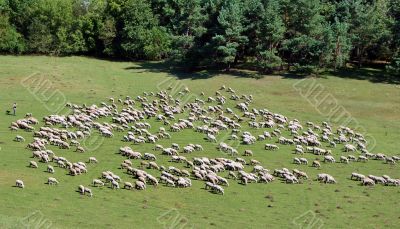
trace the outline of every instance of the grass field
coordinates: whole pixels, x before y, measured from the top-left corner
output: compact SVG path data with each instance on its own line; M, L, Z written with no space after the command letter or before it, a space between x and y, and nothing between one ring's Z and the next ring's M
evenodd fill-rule
M110 170L120 175L123 180L132 179L117 168L124 158L116 153L120 147L128 144L121 141L123 133L117 133L113 138L89 144L88 152L81 154L68 150L51 149L73 161L87 161L88 156L95 156L100 162L96 165L89 165L88 174L73 177L67 176L65 171L56 169L54 176L61 182L58 186L52 187L45 184L49 175L44 164L40 163L38 170L27 167L32 152L24 148L32 139L32 133L21 131L11 132L8 127L10 123L30 112L38 119L59 110L63 101L81 104L98 104L110 97L123 98L127 95L134 97L145 91L157 91L160 87L165 88L171 84L188 86L196 96L202 91L207 95L214 95L215 91L223 84L233 88L239 94L253 94L255 102L250 107L263 108L297 119L304 123L309 120L318 123L328 120L331 113L321 112L320 106L315 106L319 100L313 96L301 96L296 86L314 83L321 86L323 93L336 99L338 105L346 111L376 142L373 153L382 152L388 155L400 155L400 87L394 84L374 83L367 80L327 76L323 78L304 80L291 76L265 76L260 79L247 78L240 74L197 74L201 79L195 79L189 74L168 73L152 64L117 62L80 57L26 57L0 56L0 203L0 228L21 228L25 225L34 225L38 222L53 228L230 228L302 228L318 228L321 224L323 228L397 228L400 221L400 187L383 186L363 187L348 178L352 172L379 175L386 174L400 179L399 165L389 165L379 161L372 160L366 163L334 164L323 164L320 170L305 166L292 165L293 154L289 147L283 147L275 152L263 150L263 142L248 146L238 145L239 152L249 149L253 150L255 159L259 160L265 168L272 170L276 168L298 168L307 172L312 179L297 185L289 185L277 180L269 184L251 184L244 186L232 181L223 196L209 193L203 189L203 182L194 181L191 188L181 189L161 186L143 191L112 190L108 188L92 188L94 194L93 198L84 197L75 191L79 184L89 185L92 179L98 177L103 170ZM185 156L230 157L216 150L214 145L205 141L202 135L191 130L185 130L179 133L172 133L172 140L162 140L158 143L165 146L177 141L182 147L188 143L201 143L206 150ZM50 91L38 93L26 86L26 79L39 79L49 85ZM335 185L325 185L313 180L317 174L322 172L329 173L339 182ZM151 152L152 144L134 145L130 144L132 148L141 152ZM13 102L18 102L17 116L5 115L5 110L10 110ZM26 189L20 189L13 187L17 178L25 181ZM16 133L28 139L25 143L13 142ZM340 124L340 119L335 115L329 119L335 127ZM334 151L335 159L343 154L339 145ZM158 163L167 164L168 157L158 156ZM151 120L153 133L160 125ZM61 93L58 97L45 97L54 92ZM311 162L317 156L305 154ZM255 136L263 130L251 130ZM228 101L228 107L234 105L233 101Z

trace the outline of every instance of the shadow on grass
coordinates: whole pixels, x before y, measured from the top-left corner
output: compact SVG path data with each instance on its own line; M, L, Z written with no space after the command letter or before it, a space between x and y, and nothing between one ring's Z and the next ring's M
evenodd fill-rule
M325 75L331 75L336 77L353 79L362 80L367 80L374 83L381 83L396 84L400 84L400 78L389 74L382 69L370 68L362 68L354 69L356 68L352 69L343 69L335 71L331 71L324 74Z
M193 80L202 79L206 79L211 78L220 74L225 74L230 75L235 77L246 78L261 78L259 74L256 72L236 69L232 69L229 71L216 70L214 69L193 71L188 71L181 68L176 68L168 63L164 62L141 62L136 64L136 66L127 67L125 70L133 70L141 72L149 72L162 73L166 73L179 79L189 79Z
M124 68L127 70L133 70L137 72L145 72L166 73L179 79L190 79L194 80L201 79L207 79L222 74L224 74L239 78L247 78L260 79L266 77L281 77L285 79L301 79L309 77L317 77L324 78L330 76L352 79L363 80L367 80L374 83L400 84L400 78L389 74L382 69L374 68L350 68L333 71L329 71L322 73L317 76L312 74L304 74L293 72L285 72L270 74L264 74L254 71L239 69L232 69L227 71L212 69L193 71L188 71L182 68L173 67L173 65L167 62L138 62L133 66Z

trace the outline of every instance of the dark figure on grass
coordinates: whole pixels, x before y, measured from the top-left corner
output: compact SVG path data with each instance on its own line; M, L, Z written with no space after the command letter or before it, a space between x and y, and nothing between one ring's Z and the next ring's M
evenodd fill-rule
M13 114L15 117L16 113L17 103L14 103L13 106Z

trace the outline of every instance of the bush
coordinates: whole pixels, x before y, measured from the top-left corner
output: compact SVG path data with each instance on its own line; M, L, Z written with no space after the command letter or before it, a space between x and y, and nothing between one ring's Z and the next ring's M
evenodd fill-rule
M397 55L391 62L391 64L387 66L387 69L388 73L396 76L400 77L400 55Z
M278 68L282 65L283 62L281 58L277 55L277 51L262 51L264 52L260 52L260 57L259 57L257 65L260 67L263 72L267 72L269 73Z
M19 54L23 52L25 47L23 38L9 22L9 20L7 16L3 15L0 14L0 52L8 53Z

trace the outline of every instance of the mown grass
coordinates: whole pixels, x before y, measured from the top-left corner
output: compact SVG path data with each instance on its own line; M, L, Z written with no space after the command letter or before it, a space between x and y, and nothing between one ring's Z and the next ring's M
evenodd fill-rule
M188 86L196 96L202 91L211 96L223 84L232 87L240 94L253 94L255 100L251 107L264 108L304 122L311 121L318 123L326 120L328 116L320 113L308 100L300 95L293 85L301 80L295 77L265 76L261 79L244 78L239 74L230 75L226 74L206 73L198 79L157 68L157 63L114 62L81 57L26 57L0 56L0 159L0 228L22 228L25 217L39 210L54 228L114 228L118 227L141 228L152 228L170 226L175 221L167 217L178 212L180 217L177 222L178 226L201 228L298 228L293 222L296 218L309 211L313 212L326 228L396 228L400 219L399 200L400 189L396 187L362 187L356 182L349 180L349 175L355 171L365 174L386 175L400 178L399 165L390 166L379 161L360 163L323 165L320 171L307 166L296 166L291 163L294 156L288 146L276 152L263 151L263 142L248 146L238 145L239 152L251 148L255 154L253 158L261 161L265 168L272 169L285 167L292 169L297 167L313 178L317 173L325 172L334 176L339 183L335 185L324 185L312 180L296 185L287 185L278 180L270 184L251 184L245 187L232 181L224 196L211 194L203 189L203 182L193 181L193 187L186 189L174 189L161 186L157 188L150 187L145 191L112 190L108 188L93 188L94 198L82 197L75 190L79 184L87 185L104 170L112 170L126 180L132 179L117 168L124 157L116 154L119 147L127 144L121 141L123 133L117 133L113 139L105 139L100 148L81 154L49 147L59 154L73 161L86 161L89 156L94 156L101 162L97 165L90 165L88 174L75 177L67 176L65 171L57 169L54 175L61 183L54 188L44 184L49 176L43 164L39 164L39 169L27 168L32 153L24 148L26 144L12 141L17 133L23 136L30 142L33 133L8 131L9 124L29 112L39 119L58 108L54 100L42 101L39 95L30 93L22 81L32 74L37 78L47 79L54 91L58 90L72 103L98 104L111 96L116 98L128 95L134 96L176 83ZM398 155L400 130L400 88L394 84L375 83L365 80L329 76L319 79L305 79L323 85L325 93L332 95L338 102L378 143L372 152L382 152L389 155ZM206 142L202 135L189 130L172 134L172 139L158 142L166 146L173 142L183 145L189 143L201 143L206 150L187 156L229 157L215 150L215 145ZM5 115L5 110L10 110L13 102L18 102L17 117ZM27 188L22 190L12 187L16 179L23 179ZM141 152L150 152L152 144L131 147ZM337 159L342 153L339 147L333 151ZM159 155L159 163L166 164L167 158ZM151 121L153 133L160 124ZM317 156L306 154L310 161ZM250 130L255 135L263 130ZM165 216L172 209L177 209ZM233 106L231 100L228 105Z

